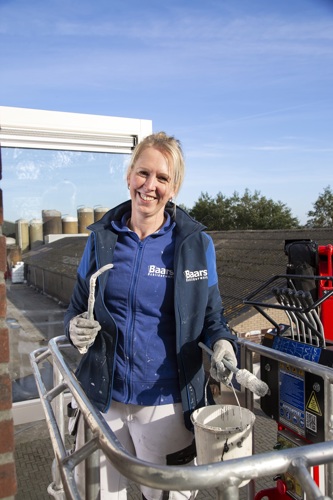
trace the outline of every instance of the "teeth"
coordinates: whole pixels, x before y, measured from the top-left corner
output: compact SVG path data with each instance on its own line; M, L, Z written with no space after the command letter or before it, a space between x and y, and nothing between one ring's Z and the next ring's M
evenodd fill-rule
M153 201L154 199L154 197L151 197L140 193L140 196L143 200L148 201Z

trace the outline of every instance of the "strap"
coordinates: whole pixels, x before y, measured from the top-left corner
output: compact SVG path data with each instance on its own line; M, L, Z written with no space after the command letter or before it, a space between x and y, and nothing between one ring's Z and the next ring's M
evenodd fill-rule
M196 446L194 438L192 442L188 447L173 453L166 456L167 465L183 465L188 463L192 461L195 457L197 453L196 452Z

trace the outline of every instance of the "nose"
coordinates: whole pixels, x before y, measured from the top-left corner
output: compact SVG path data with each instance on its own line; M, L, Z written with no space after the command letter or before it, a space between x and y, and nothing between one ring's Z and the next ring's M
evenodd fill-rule
M146 179L144 185L144 186L147 191L151 191L155 189L156 183L156 176L154 175L149 175Z

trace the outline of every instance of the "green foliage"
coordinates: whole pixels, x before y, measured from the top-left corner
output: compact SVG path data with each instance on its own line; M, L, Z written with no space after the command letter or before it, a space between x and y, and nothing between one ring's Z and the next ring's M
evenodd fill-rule
M315 203L313 203L314 210L309 211L307 215L309 218L305 226L314 228L319 227L325 227L329 228L333 227L333 193L329 185L323 190L325 191L319 195L319 196Z
M206 193L202 193L198 200L189 211L190 215L207 226L207 230L245 230L250 229L254 230L263 229L289 229L299 227L299 220L291 215L291 211L286 205L279 201L277 202L260 195L260 191L255 191L253 195L247 188L241 197L236 190L230 198L228 198L219 192L214 199Z

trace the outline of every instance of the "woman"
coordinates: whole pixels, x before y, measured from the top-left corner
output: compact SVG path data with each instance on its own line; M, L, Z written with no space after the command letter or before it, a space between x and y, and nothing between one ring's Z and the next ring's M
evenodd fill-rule
M171 201L177 194L184 178L184 159L179 141L161 132L147 137L135 148L127 173L127 181L131 199L111 210L99 221L89 226L91 233L78 269L77 283L65 319L66 331L69 339L78 349L88 348L77 371L77 375L89 398L100 411L122 444L140 459L159 464L184 463L193 459L193 453L187 453L193 440L193 431L190 419L191 412L205 404L205 376L202 361L202 352L197 343L201 341L213 349L211 373L215 379L226 382L231 374L220 361L223 355L236 365L233 336L226 325L219 291L214 247L211 238L204 231L204 227ZM126 480L106 461L101 470L101 498L126 498ZM115 267L99 276L93 321L86 319L90 275L110 261ZM163 492L142 486L143 496L149 500L160 500ZM170 498L188 498L191 492L170 492Z

